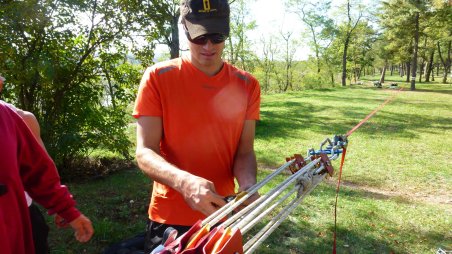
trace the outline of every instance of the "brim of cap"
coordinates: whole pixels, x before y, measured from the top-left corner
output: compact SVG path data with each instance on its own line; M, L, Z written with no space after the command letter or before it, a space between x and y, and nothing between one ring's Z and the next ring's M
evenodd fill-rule
M202 35L209 34L217 33L229 36L229 20L222 18L218 18L214 19L204 19L201 25L199 22L193 21L185 20L185 24L187 28L189 34L191 38L195 38Z

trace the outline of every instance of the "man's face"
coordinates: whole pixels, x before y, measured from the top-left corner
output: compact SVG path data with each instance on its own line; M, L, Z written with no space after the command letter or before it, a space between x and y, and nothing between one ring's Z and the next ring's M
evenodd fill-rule
M192 63L196 66L207 68L211 67L215 67L222 64L222 53L224 49L225 45L224 41L220 42L216 41L212 42L212 40L208 39L205 44L197 44L189 40L189 45L191 56Z
M1 76L0 77L0 93L2 91L3 87L4 78Z

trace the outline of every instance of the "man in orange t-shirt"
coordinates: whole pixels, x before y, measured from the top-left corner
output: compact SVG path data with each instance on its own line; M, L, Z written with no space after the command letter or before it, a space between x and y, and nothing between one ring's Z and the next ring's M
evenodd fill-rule
M260 88L257 80L249 74L223 61L221 57L229 31L229 6L227 0L182 0L181 5L181 19L189 42L190 56L171 60L157 64L147 69L143 76L138 93L133 114L137 121L137 148L136 155L139 168L154 181L152 196L149 211L149 221L145 244L145 251L151 250L161 242L163 233L167 227L173 226L182 234L199 219L203 219L225 204L224 197L235 193L234 177L238 184L238 191L246 190L256 183L256 160L254 150L255 120L259 120L260 96Z

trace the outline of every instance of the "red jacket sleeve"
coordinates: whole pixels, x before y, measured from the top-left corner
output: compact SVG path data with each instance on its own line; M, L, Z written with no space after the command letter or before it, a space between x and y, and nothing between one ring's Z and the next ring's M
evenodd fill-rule
M22 119L17 114L17 126L18 145L17 157L19 164L19 168L24 188L35 201L47 209L49 214L57 213L69 223L80 216L80 212L75 208L75 202L68 190L66 186L62 185L56 168L52 160L47 153L37 141Z

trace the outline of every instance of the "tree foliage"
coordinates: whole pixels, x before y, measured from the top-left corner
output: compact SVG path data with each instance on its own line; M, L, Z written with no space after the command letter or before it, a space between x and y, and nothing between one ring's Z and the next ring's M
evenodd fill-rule
M386 48L395 54L393 56L395 62L405 63L407 67L411 67L411 88L415 90L415 80L417 73L423 74L425 62L428 62L428 67L432 68L436 46L439 59L443 58L440 55L444 48L446 52L450 50L451 34L451 21L452 11L451 7L446 1L436 0L412 0L408 1L396 0L383 1L380 23L384 30L385 38L388 45ZM443 82L447 83L447 73L450 72L450 64L448 65L447 60L443 62L444 74ZM428 70L428 74L425 80L429 80L431 70ZM407 71L407 81L409 81L409 71ZM419 61L421 68L417 68ZM419 80L421 81L421 75Z
M140 1L93 0L87 1L63 0L65 1L9 1L1 3L0 35L2 39L0 43L0 70L7 79L5 98L15 103L19 107L34 113L41 124L42 137L50 154L59 165L69 163L79 156L85 156L96 149L102 148L128 157L129 141L125 134L127 123L127 106L132 102L142 67L132 65L128 59L133 43L132 34L140 29L138 11L143 8ZM148 56L152 56L152 50L147 49ZM143 52L147 50L134 48Z
M306 0L290 0L288 3L288 8L290 11L295 12L307 27L309 32L310 39L313 40L308 44L313 50L315 54L316 61L317 67L317 73L320 73L321 67L321 57L323 49L325 49L336 33L333 20L327 16L328 11L331 6L331 1L323 1L314 3Z
M251 20L248 20L249 14L249 10L246 4L246 0L235 0L230 3L231 12L230 25L230 35L226 43L224 54L227 61L246 71L250 71L254 70L256 64L256 58L255 54L252 49L252 43L247 36L247 33L252 30L256 27L255 21Z
M180 53L179 36L179 28L178 24L180 15L179 10L180 0L168 0L164 1L158 0L145 0L140 2L144 9L139 10L143 18L138 21L144 29L140 32L147 38L147 42L150 46L156 43L167 45L169 50L171 59L179 57ZM148 27L154 27L154 29L145 29Z

